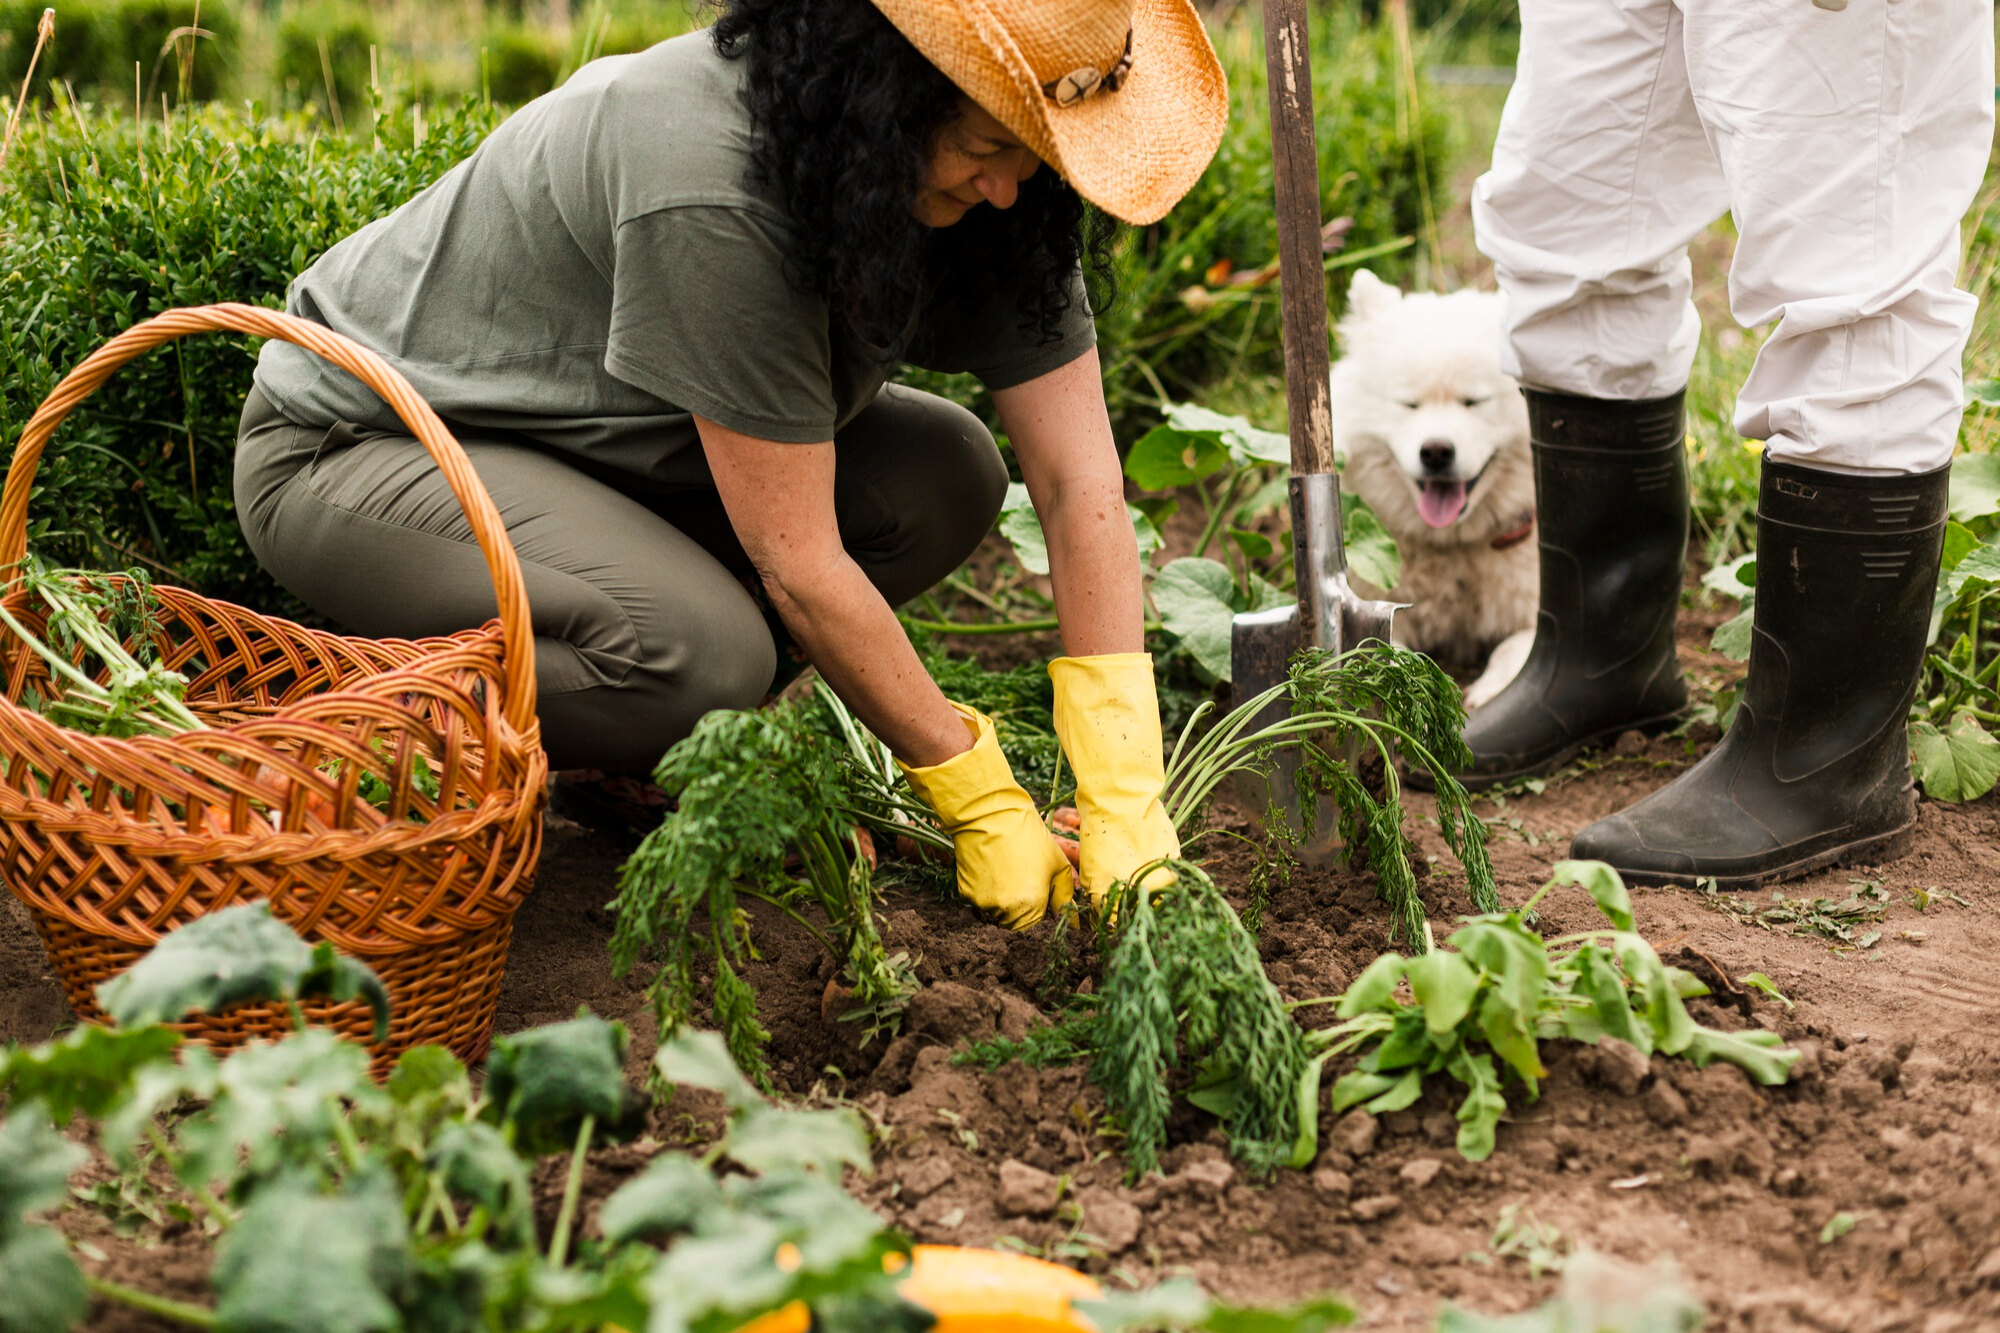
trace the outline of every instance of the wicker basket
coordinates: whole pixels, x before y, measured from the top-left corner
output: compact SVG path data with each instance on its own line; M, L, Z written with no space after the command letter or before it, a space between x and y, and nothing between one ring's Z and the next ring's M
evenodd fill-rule
M28 907L71 1005L83 1020L103 1021L93 991L179 925L233 904L261 899L310 941L326 940L380 972L395 1006L387 1041L374 1048L377 1072L412 1045L441 1042L470 1063L486 1054L514 913L531 883L539 849L546 763L537 731L532 629L521 571L501 520L458 444L402 377L373 353L321 326L257 307L230 304L171 311L116 336L64 379L25 428L0 497L0 571L24 558L29 491L46 441L71 409L128 360L186 333L222 329L293 341L347 370L379 392L439 464L471 524L496 588L499 618L478 629L425 641L368 640L324 633L175 588L157 589L165 612L153 640L166 665L189 676L188 703L212 729L120 740L68 731L20 704L26 691L58 692L41 657L0 628L0 880ZM257 1004L182 1025L190 1037L225 1048L291 1027L283 1007ZM364 1006L316 1004L307 1013L365 1042L372 1031ZM5 605L39 632L43 609L17 588ZM368 774L389 788L385 809L359 797L356 788ZM439 787L435 799L421 790L419 758Z

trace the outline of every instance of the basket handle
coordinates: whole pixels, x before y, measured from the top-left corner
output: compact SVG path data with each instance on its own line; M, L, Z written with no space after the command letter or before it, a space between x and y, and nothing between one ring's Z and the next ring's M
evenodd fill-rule
M472 528L495 588L504 650L505 718L517 731L528 732L534 725L537 699L531 619L522 571L503 522L460 445L402 375L372 351L323 325L277 311L236 302L170 310L121 332L90 355L56 386L28 423L19 440L0 495L0 570L10 570L26 557L27 509L33 480L48 439L75 406L101 386L122 365L153 348L190 333L228 330L296 343L349 372L379 394L428 451L444 475Z

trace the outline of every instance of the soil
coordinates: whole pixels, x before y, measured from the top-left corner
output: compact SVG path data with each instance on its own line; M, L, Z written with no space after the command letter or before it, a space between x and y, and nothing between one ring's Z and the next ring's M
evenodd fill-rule
M1130 1184L1081 1070L954 1067L951 1056L970 1038L1024 1032L1049 998L1085 979L1088 959L1052 965L1049 927L1011 935L927 889L890 888L884 910L888 945L915 955L923 982L901 1035L863 1047L826 998L831 964L799 927L770 916L755 923L764 959L750 969L779 1082L792 1094L855 1104L879 1131L878 1171L850 1182L857 1194L920 1242L1021 1245L1121 1283L1186 1270L1225 1296L1262 1303L1329 1290L1348 1294L1373 1328L1426 1330L1445 1301L1494 1312L1528 1307L1554 1290L1538 1261L1577 1245L1646 1264L1673 1263L1709 1308L1712 1328L1732 1330L2000 1330L2000 981L2000 803L1991 797L1959 807L1926 802L1910 846L1891 861L1824 872L1784 887L1786 897L1846 899L1855 881L1880 881L1889 898L1866 950L1758 925L1691 890L1636 890L1638 925L1667 958L1738 994L1693 1002L1698 1019L1718 1027L1771 1027L1806 1051L1792 1085L1760 1090L1729 1065L1702 1070L1662 1057L1639 1069L1562 1042L1546 1048L1551 1074L1539 1103L1514 1105L1488 1162L1469 1164L1455 1154L1450 1102L1429 1096L1405 1113L1323 1119L1321 1156L1312 1169L1254 1182L1233 1165L1208 1117L1183 1109L1160 1176ZM582 1005L632 1026L635 1076L653 1051L642 977L610 977L606 901L627 845L558 825L518 924L497 1023L501 1032L568 1018ZM1684 738L1626 739L1546 785L1486 802L1502 901L1521 901L1541 884L1576 829L1666 783L1715 741L1714 728L1697 726ZM1388 944L1385 914L1366 875L1303 869L1272 899L1260 944L1271 978L1290 999L1334 994ZM63 1224L100 1272L169 1296L201 1300L206 1247L188 1231L122 1233L99 1210L69 1208ZM0 916L0 1039L43 1040L69 1021L32 933L10 897ZM1412 794L1413 832L1434 872L1424 880L1426 905L1440 926L1470 908L1421 795ZM714 1133L713 1099L685 1094L657 1112L652 1137L672 1145ZM1683 660L1694 680L1724 682L1735 668L1702 650L1717 615L1685 615ZM643 1144L596 1155L586 1196L598 1200L644 1163ZM1593 924L1590 904L1578 890L1545 904L1551 932ZM90 1329L165 1328L122 1310L98 1309ZM1795 1007L1735 986L1733 979L1761 970ZM1243 882L1246 852L1216 858L1218 882ZM1823 1229L1842 1214L1853 1228L1834 1238Z

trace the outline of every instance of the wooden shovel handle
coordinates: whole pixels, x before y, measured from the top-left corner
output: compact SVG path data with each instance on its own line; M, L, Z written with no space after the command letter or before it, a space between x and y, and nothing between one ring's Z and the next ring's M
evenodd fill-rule
M1279 236L1282 325L1293 471L1297 475L1335 471L1329 384L1329 336L1306 0L1263 0L1276 213Z

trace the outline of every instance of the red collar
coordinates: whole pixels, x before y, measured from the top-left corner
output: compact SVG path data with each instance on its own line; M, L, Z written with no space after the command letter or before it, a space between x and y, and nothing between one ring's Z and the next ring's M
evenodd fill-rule
M1526 541L1534 533L1535 519L1532 513L1520 526L1493 538L1490 542L1491 549L1504 550Z

